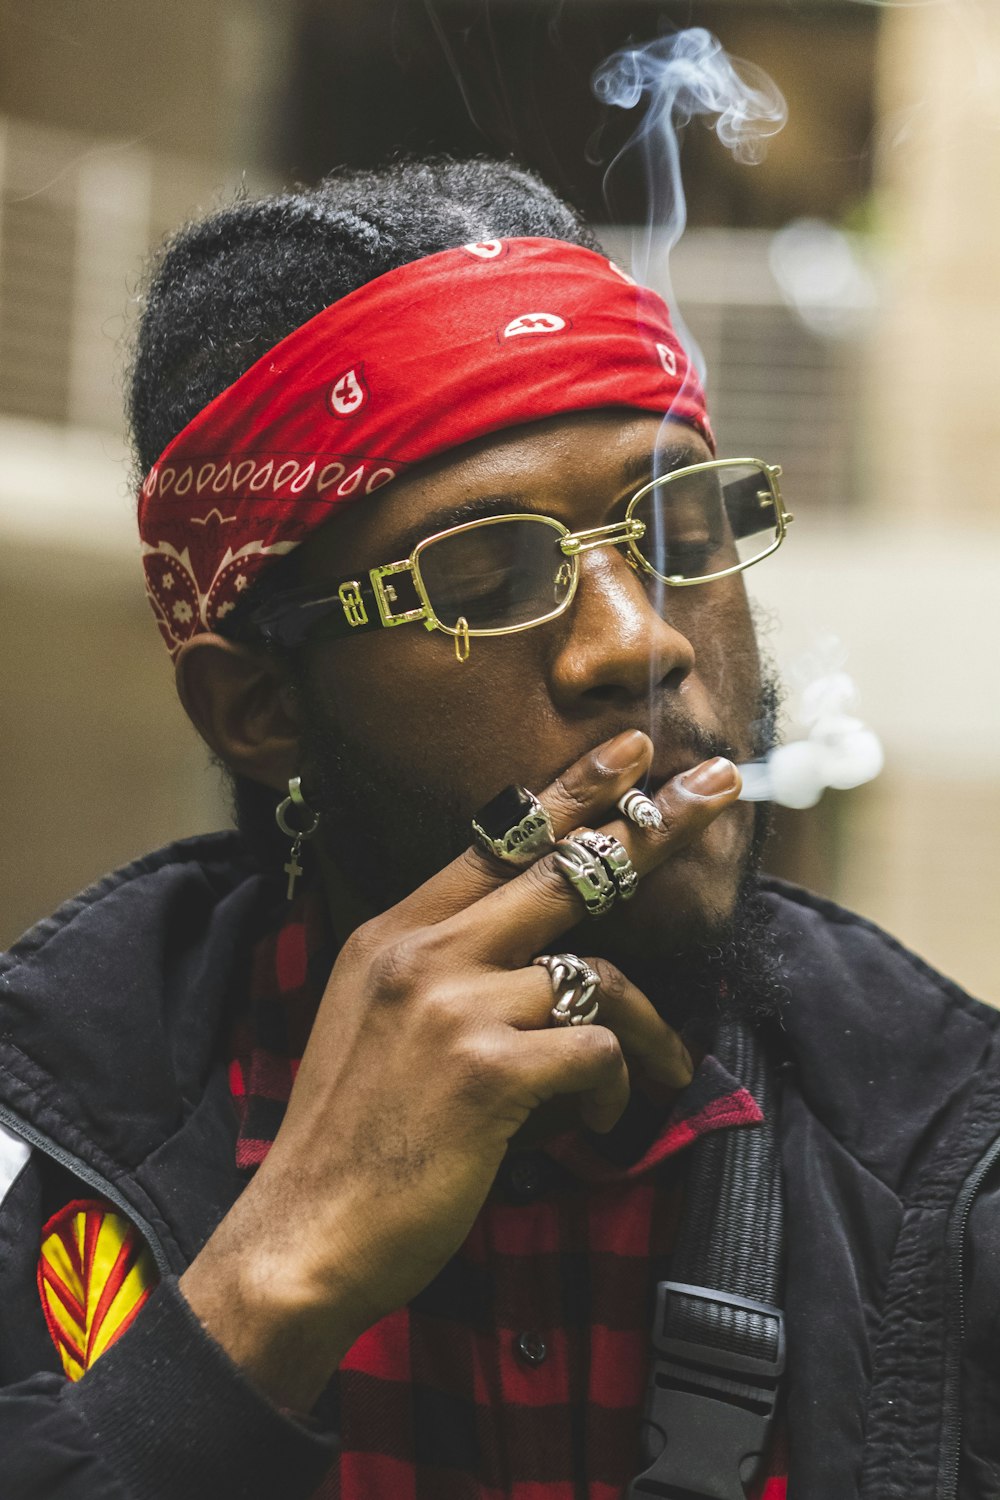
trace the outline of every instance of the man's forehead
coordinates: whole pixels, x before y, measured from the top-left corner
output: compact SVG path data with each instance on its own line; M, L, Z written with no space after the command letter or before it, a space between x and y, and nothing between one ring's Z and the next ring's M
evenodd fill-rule
M625 409L605 409L555 417L498 432L423 464L380 492L339 513L303 546L303 561L326 567L347 546L352 567L356 546L409 550L424 528L430 533L463 518L471 503L509 502L511 510L543 508L558 518L573 516L574 500L596 497L609 506L657 472L712 458L707 444L690 425L667 417Z
M563 465L585 473L596 465L610 472L619 466L624 473L652 460L657 452L690 453L692 461L712 457L705 442L689 424L664 416L627 409L605 408L555 416L497 432L422 466L424 472L410 477L425 480L428 487L452 480L462 483L485 474L510 474L513 479L528 484L552 466Z

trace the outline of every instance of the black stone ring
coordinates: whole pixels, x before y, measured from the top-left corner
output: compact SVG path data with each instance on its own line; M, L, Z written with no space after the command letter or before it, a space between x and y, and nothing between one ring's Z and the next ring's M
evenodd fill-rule
M554 846L554 833L549 814L535 795L522 786L512 785L507 787L475 814L471 824L474 842L482 852L518 869L526 867Z

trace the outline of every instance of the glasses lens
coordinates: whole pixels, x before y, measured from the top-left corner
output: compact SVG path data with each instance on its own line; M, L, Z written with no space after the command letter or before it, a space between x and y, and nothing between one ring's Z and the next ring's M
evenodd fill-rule
M428 601L441 624L452 627L464 616L470 632L500 630L539 622L557 613L571 593L574 566L561 552L558 544L563 533L543 517L527 516L471 523L444 534L420 550L417 563Z
M777 508L768 474L760 464L724 462L686 474L666 475L637 502L630 515L645 526L645 532L635 545L654 572L667 582L686 582L752 563L767 552L779 535Z

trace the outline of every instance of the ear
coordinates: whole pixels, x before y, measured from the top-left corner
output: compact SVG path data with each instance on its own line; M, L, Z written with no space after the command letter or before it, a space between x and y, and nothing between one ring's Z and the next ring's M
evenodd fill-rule
M282 663L261 650L233 642L215 634L199 634L183 644L176 660L176 681L179 697L191 721L211 749L234 772L282 791L298 768L300 724L296 694Z

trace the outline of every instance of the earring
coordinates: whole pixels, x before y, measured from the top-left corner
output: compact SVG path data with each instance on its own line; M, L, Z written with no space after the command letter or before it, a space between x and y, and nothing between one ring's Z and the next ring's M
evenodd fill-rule
M296 880L304 872L298 860L303 842L313 837L319 826L322 817L308 806L301 792L301 778L297 776L289 779L289 795L275 808L275 816L278 827L292 842L289 860L283 867L289 878L286 895L289 902L293 899ZM301 811L303 816L310 820L307 826L297 829L289 825L287 818L293 806Z

